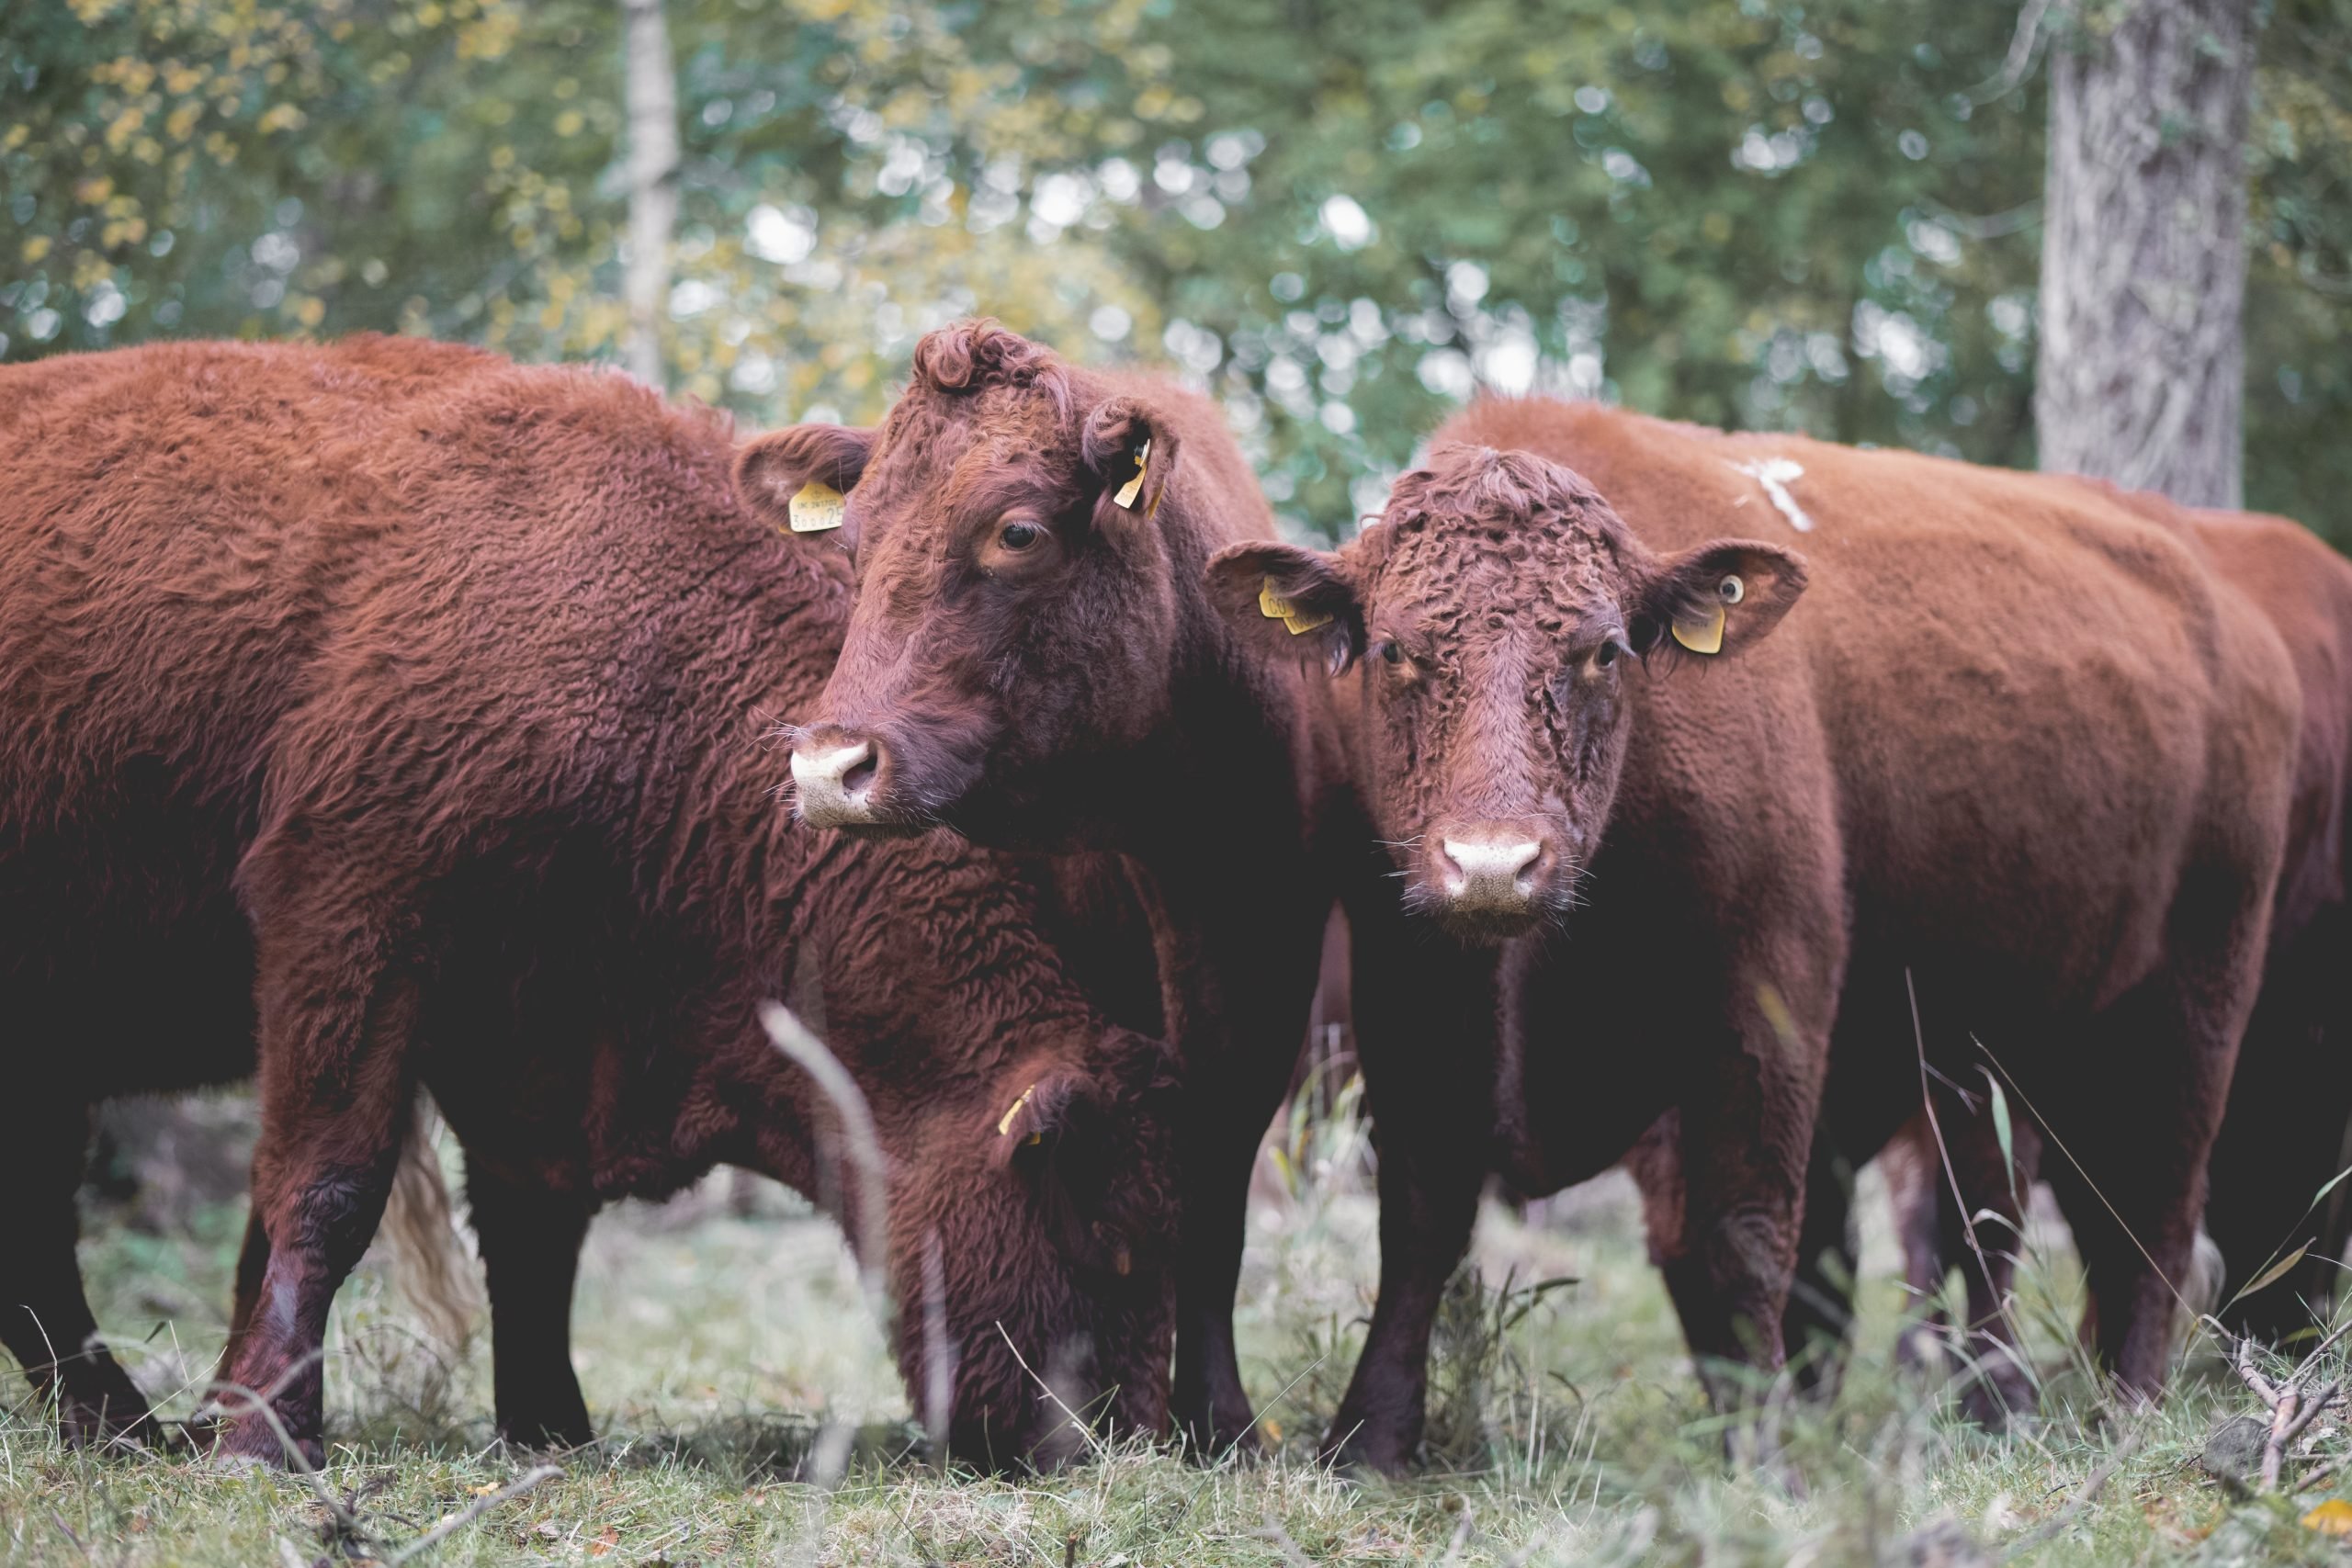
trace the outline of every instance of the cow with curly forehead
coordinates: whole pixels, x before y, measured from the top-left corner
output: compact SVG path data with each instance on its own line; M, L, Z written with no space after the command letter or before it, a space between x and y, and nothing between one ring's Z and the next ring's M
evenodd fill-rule
M507 1438L571 1447L593 1437L569 1353L569 1308L582 1232L605 1201L665 1195L727 1162L840 1202L865 1265L896 1297L893 1345L913 1401L964 1461L1049 1463L1086 1446L1072 1415L1123 1431L1165 1427L1175 1234L1172 1063L1164 1045L1114 1020L1088 982L1127 955L1111 889L1041 879L956 840L846 845L802 830L779 807L766 722L819 692L848 621L848 583L830 554L745 513L733 495L731 431L613 374L511 363L457 345L363 337L331 345L169 344L0 367L0 1010L13 1123L0 1145L0 1338L74 1438L147 1440L156 1430L141 1393L99 1340L76 1267L74 1201L92 1103L260 1074L261 1126L223 1394L222 1450L249 1458L322 1463L322 1349L332 1300L379 1225L419 1088L431 1091L465 1151L469 1205L491 1288L496 1418ZM870 1118L879 1180L845 1181L846 1099L774 1048L757 1010L788 992L823 1010L831 1050Z
M1190 1438L1209 1451L1250 1441L1251 1415L1234 1356L1231 1318L1250 1170L1258 1143L1288 1084L1317 974L1322 931L1334 898L1348 898L1355 922L1359 1043L1375 1110L1416 1099L1421 1085L1389 1069L1491 1006L1490 956L1456 952L1416 961L1359 807L1322 674L1245 657L1246 638L1217 615L1203 574L1217 548L1273 535L1268 506L1215 406L1161 378L1079 367L993 323L976 321L933 333L918 344L910 385L876 431L802 425L750 443L738 463L740 488L781 527L839 539L855 566L857 598L841 659L820 698L797 715L792 768L797 813L809 826L859 835L903 834L943 824L989 844L1050 851L1098 846L1124 852L1148 874L1170 1035L1183 1055L1185 1109L1178 1130L1183 1222L1172 1404ZM1384 1204L1384 1261L1426 1273L1409 1206ZM1384 1143L1383 1183L1413 1169L1413 1151Z
M1510 939L1509 1044L1496 1084L1503 1161L1521 1190L1540 1192L1595 1173L1642 1143L1669 1288L1702 1366L1782 1363L1799 1273L1846 1232L1841 1180L1916 1111L1929 1071L1973 1083L1988 1054L2080 1165L2052 1170L2090 1274L2097 1351L2130 1389L2153 1392L2165 1376L2174 1280L2185 1274L2238 1041L2256 995L2282 854L2301 697L2286 648L2255 600L2215 571L2188 532L2076 484L1773 435L1727 436L1598 407L1537 400L1478 403L1441 431L1425 466L1398 483L1383 520L1337 554L1252 543L1219 554L1210 578L1230 624L1269 650L1361 669L1353 693L1365 792L1411 908L1475 940Z

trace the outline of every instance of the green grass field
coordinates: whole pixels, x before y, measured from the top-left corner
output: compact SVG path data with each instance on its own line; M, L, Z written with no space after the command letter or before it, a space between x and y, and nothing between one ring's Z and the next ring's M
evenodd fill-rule
M2208 1345L2154 1411L2110 1407L2067 1348L2080 1286L2061 1235L2039 1224L2029 1237L2022 1307L2047 1385L2041 1418L2000 1438L1966 1427L1891 1369L1902 1299L1883 1202L1866 1179L1863 1318L1852 1367L1828 1407L1781 1407L1771 1418L1783 1462L1744 1473L1728 1464L1642 1245L1630 1186L1615 1176L1551 1201L1528 1221L1491 1208L1440 1337L1429 1473L1406 1484L1361 1482L1316 1466L1311 1447L1340 1393L1369 1302L1377 1251L1360 1131L1327 1123L1270 1143L1252 1213L1240 1314L1246 1369L1276 1450L1265 1463L1202 1467L1136 1445L1044 1479L945 1477L921 1462L905 1401L833 1227L775 1188L746 1192L721 1178L669 1206L615 1211L594 1230L576 1317L576 1361L605 1440L517 1497L497 1496L541 1461L492 1442L486 1344L452 1358L428 1341L372 1258L339 1300L329 1346L329 1466L318 1478L217 1472L198 1461L69 1453L55 1443L13 1371L0 1448L0 1559L31 1563L287 1565L317 1562L948 1564L1634 1563L2329 1562L2352 1559L2345 1540L2301 1521L2340 1488L2328 1481L2293 1499L2258 1496L2200 1459L2216 1427L2259 1406ZM91 1213L83 1252L101 1321L142 1382L185 1410L219 1346L240 1216L220 1208L160 1238ZM2332 1416L2315 1424L2290 1473L2348 1446Z

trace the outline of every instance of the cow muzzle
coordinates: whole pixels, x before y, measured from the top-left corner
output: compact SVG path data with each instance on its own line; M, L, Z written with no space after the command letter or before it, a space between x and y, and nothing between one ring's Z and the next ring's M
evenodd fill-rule
M790 766L799 819L817 828L868 827L882 820L877 809L878 785L886 756L879 739L827 727L809 732L791 752Z
M1430 835L1435 843L1429 868L1429 880L1441 913L1476 923L1510 926L1532 920L1542 908L1544 886L1553 865L1553 852L1544 836L1521 826L1503 824L1450 825Z

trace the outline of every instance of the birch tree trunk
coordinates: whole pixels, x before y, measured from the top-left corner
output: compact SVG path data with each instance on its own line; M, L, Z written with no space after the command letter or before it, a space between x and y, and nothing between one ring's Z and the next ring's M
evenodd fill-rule
M674 67L662 0L620 0L624 16L624 95L628 126L628 251L625 289L628 316L625 352L629 372L656 389L667 386L662 337L670 285L670 249L677 209L677 172L680 158Z
M2054 26L2071 28L2052 51L2047 174L2035 408L2041 467L2159 491L2187 504L2234 507L2241 503L2244 298L2246 266L2246 180L2243 162L2256 36L2253 0L2078 0Z

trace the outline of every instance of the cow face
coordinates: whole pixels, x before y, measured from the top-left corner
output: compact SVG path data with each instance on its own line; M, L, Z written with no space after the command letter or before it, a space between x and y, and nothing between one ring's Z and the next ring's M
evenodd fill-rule
M1100 839L1088 826L1114 806L1102 767L1142 742L1167 711L1177 598L1157 511L1180 455L1175 432L1137 400L1114 396L1086 405L1069 369L1044 349L985 321L933 332L917 346L912 384L876 433L800 426L750 444L738 461L739 486L750 506L783 523L811 477L845 494L840 533L853 546L859 592L842 653L813 715L800 716L791 763L797 814L811 825L872 832L950 826L982 842L1064 849Z
M1231 623L1266 649L1310 655L1336 672L1364 660L1366 791L1380 831L1399 858L1407 903L1471 937L1498 940L1566 915L1599 844L1616 794L1638 684L1675 660L1735 659L1772 628L1805 582L1802 558L1768 544L1723 540L1662 558L1645 547L1581 478L1529 454L1456 446L1433 452L1428 467L1400 479L1382 519L1337 555L1255 543L1224 550L1210 564L1211 592Z
M945 1428L950 1454L982 1468L1055 1464L1082 1453L1090 1428L1123 1434L1165 1430L1173 1317L1172 1269L1178 1219L1171 1134L1175 1089L1160 1043L1112 1028L1080 1063L1031 1058L988 1082L985 1100L922 1105L892 1156L891 1257L900 1365L919 1413L946 1391Z

